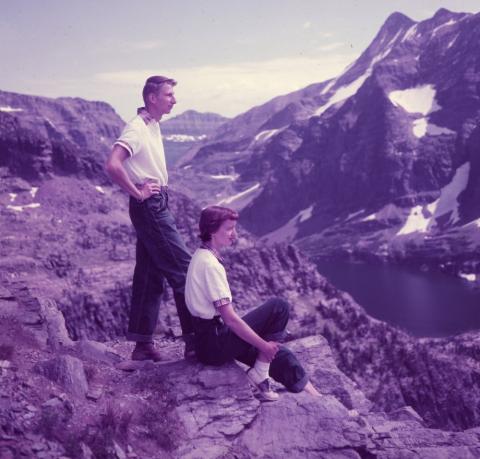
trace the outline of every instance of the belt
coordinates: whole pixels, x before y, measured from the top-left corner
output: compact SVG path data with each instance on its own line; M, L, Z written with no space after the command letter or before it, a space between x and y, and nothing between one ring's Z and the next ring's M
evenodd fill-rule
M197 333L202 333L213 331L217 332L217 328L224 325L224 323L221 316L215 316L211 319L205 319L194 316L192 316L192 323L194 328Z
M168 190L168 185L160 185L160 192L167 192ZM135 183L135 185L138 189L142 189L142 188L147 182L143 183Z

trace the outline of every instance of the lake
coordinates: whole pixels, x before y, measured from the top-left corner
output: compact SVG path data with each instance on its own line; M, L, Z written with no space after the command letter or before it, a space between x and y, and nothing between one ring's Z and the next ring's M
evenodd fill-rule
M480 328L480 289L474 289L464 280L440 273L415 271L405 267L356 263L344 261L322 261L317 261L318 270L339 289L349 292L356 301L373 317L399 327L417 337L436 337L452 335Z

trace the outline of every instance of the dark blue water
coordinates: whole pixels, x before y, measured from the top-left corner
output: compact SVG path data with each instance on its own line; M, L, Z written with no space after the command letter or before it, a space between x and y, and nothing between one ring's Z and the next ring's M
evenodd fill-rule
M480 290L473 288L464 281L442 273L420 272L401 267L352 263L344 261L319 261L317 264L319 271L339 289L349 292L354 298L371 316L397 326L417 337L435 337L452 335L480 328Z

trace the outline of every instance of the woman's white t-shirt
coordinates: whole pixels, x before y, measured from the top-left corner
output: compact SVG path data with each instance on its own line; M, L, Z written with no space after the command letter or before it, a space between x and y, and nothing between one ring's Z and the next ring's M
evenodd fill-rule
M232 297L227 278L225 268L210 250L204 248L200 248L194 253L188 268L186 280L185 293L185 298L187 307L193 316L205 319L210 319L215 316L219 315L218 308L226 304L231 303Z

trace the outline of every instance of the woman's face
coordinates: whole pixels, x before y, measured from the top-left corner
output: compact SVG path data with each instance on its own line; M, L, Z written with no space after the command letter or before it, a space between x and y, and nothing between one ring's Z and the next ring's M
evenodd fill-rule
M219 249L232 245L235 241L237 236L236 229L236 220L225 220L221 225L217 231L210 236L212 237L211 241L214 248Z

